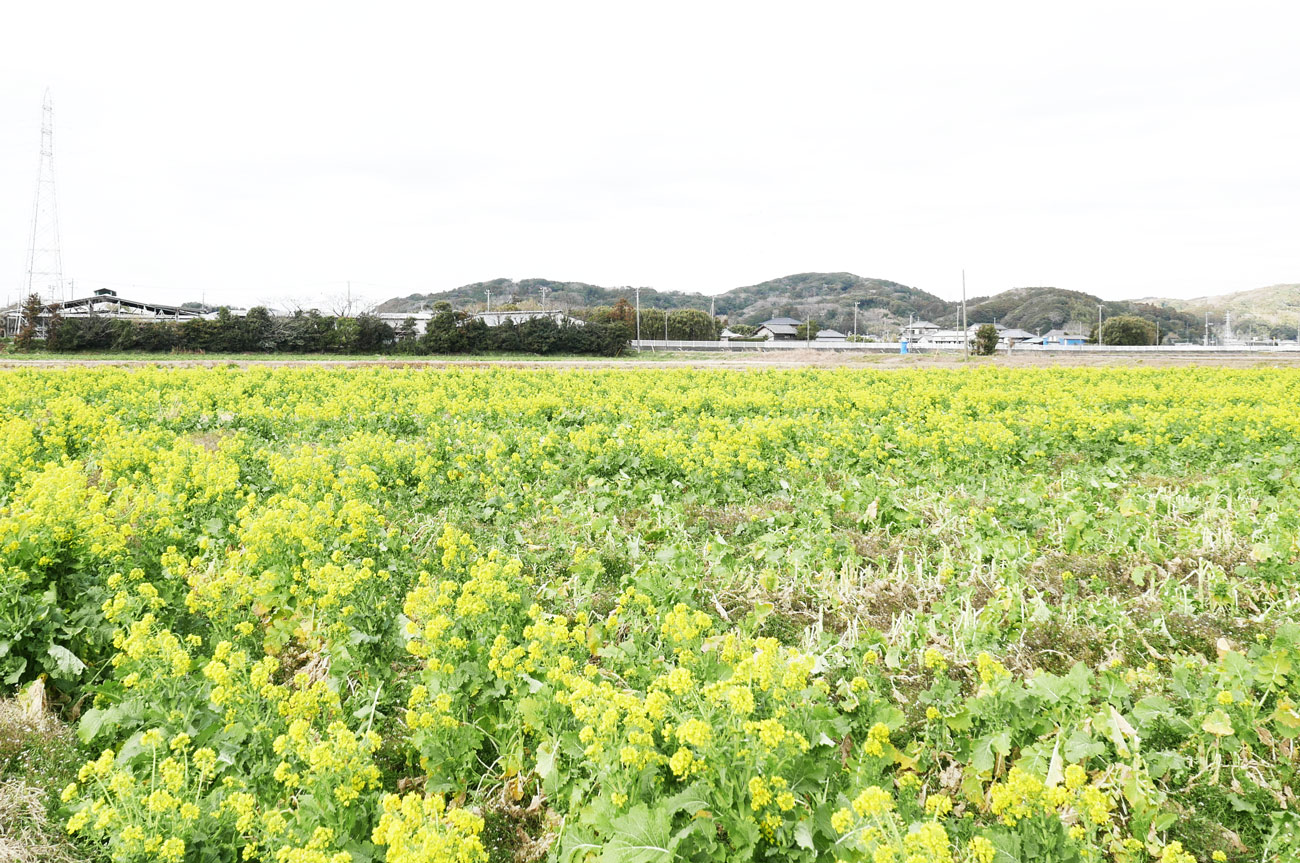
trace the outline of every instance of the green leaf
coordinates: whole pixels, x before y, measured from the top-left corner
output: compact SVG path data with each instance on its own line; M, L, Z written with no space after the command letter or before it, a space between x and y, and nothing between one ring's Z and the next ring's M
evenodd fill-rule
M1258 660L1255 671L1255 679L1258 683L1276 688L1280 688L1286 686L1286 678L1292 667L1292 660L1286 651L1274 651Z
M1067 739L1065 743L1064 756L1067 762L1075 763L1103 754L1106 750L1105 745L1095 740L1088 731L1081 727L1075 729Z
M875 714L874 720L887 726L891 732L896 731L903 727L906 723L906 715L899 709L892 705L887 705L878 709Z
M686 788L659 804L667 810L669 816L673 815L680 811L693 817L702 810L709 809L712 804L702 783L697 782L690 785Z
M975 770L982 772L990 772L995 765L997 754L1004 755L1008 754L1011 748L1009 731L1003 731L983 738L976 742L971 765Z
M1223 737L1233 734L1233 729L1230 718L1222 709L1214 709L1201 724L1202 729L1209 733L1219 737Z
M4 678L5 685L14 685L18 683L26 669L27 665L27 658L21 658L15 670Z
M77 735L83 743L91 742L108 721L109 717L116 708L109 707L107 711L97 707L92 707L82 715L81 720L77 724Z
M794 834L795 842L798 847L813 850L814 846L812 835L811 821L806 819L797 823Z
M610 825L614 835L605 845L599 860L603 863L666 863L673 859L673 842L671 834L671 817L663 806L650 810L645 803L640 803L623 815L612 820Z
M972 717L968 709L964 708L958 713L949 717L945 717L944 722L953 731L961 732L969 730L972 726Z
M48 649L48 655L54 660L59 676L68 678L77 676L88 667L74 654L66 648L58 645L51 645Z
M1233 810L1240 812L1253 813L1257 811L1256 805L1234 793L1228 793L1227 798Z
M1134 705L1131 712L1141 728L1150 728L1162 720L1167 723L1176 718L1176 714L1172 709L1169 701L1161 696L1157 695L1148 695Z
M549 778L554 772L558 748L557 742L553 740L544 743L539 746L537 752L538 756L536 772L543 781Z
M1283 703L1279 703L1271 717L1275 732L1287 739L1292 739L1300 735L1300 715L1294 706L1284 707Z

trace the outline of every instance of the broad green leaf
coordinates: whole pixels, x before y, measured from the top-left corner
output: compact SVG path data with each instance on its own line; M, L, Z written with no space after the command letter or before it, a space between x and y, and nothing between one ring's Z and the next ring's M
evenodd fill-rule
M536 772L544 781L550 777L555 769L558 746L557 741L552 740L539 745L537 752L538 757L537 761Z
M810 850L814 849L811 825L811 821L808 818L797 823L794 834L796 846Z
M612 836L605 845L599 860L603 863L667 863L673 859L673 842L671 828L671 817L663 806L657 806L652 810L644 802L635 806L625 814L611 820Z
M1202 729L1209 733L1219 737L1223 737L1233 734L1233 729L1230 718L1222 709L1214 709L1205 719L1201 725Z
M67 678L78 676L88 666L69 650L59 645L51 645L48 649L48 655L54 660L59 676Z
M709 809L712 804L702 783L696 782L681 791L658 804L667 810L670 816L680 811L692 817L703 810Z
M1260 659L1257 663L1255 671L1255 680L1262 685L1280 688L1286 685L1287 676L1292 669L1292 661L1287 651L1273 651Z

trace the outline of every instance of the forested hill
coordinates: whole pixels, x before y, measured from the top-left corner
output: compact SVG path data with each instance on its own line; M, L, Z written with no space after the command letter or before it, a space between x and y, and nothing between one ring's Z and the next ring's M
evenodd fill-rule
M961 304L897 282L840 272L795 274L713 295L640 289L642 308L655 309L713 309L730 324L755 324L772 317L812 318L821 326L852 332L856 302L859 333L892 337L910 319L926 319L947 327L957 327ZM1052 287L1022 287L968 300L967 320L971 323L996 322L1038 333L1072 324L1088 332L1096 323L1099 303L1106 318L1129 313L1157 323L1161 333L1184 339L1200 339L1204 330L1205 303L1164 299L1102 300L1091 294ZM634 302L633 289L540 279L498 279L466 285L449 291L389 299L378 311L398 313L428 308L443 300L462 310L482 311L490 289L493 309L512 303L521 308L540 308L544 286L547 306L580 313L584 309L613 306L621 299ZM1257 291L1211 298L1210 308L1216 333L1225 309L1231 310L1236 333L1292 338L1300 309L1300 286L1283 285Z
M970 298L967 304L967 319L970 324L993 322L1033 332L1042 332L1071 325L1087 332L1096 324L1099 307L1106 318L1120 315L1134 315L1160 323L1161 332L1191 338L1203 324L1196 316L1158 305L1156 301L1126 300L1104 301L1094 295L1051 287L1026 287L1012 289L993 296ZM957 326L959 310L955 310L935 322L949 326Z
M943 315L956 305L927 292L888 280L861 277L850 273L802 273L730 290L717 296L717 312L733 323L754 324L775 316L816 319L820 325L848 332L852 327L855 301L859 304L860 331L865 331L869 322L895 327L909 318L931 318Z
M640 289L642 307L709 310L712 302L717 314L734 324L754 324L774 316L813 317L823 326L849 330L852 326L854 301L859 303L862 331L867 331L869 322L896 329L898 322L941 315L955 306L930 293L887 280L861 277L850 273L803 273L729 290L712 297L701 294ZM584 283L534 279L519 280L499 279L467 285L448 291L389 299L377 311L397 313L431 307L442 300L458 309L483 310L490 289L494 309L511 302L522 308L540 307L543 287L547 288L546 306L575 310L616 304L621 298L634 302L633 289L603 287Z
M378 307L379 312L398 313L430 308L437 302L447 302L457 309L480 311L485 308L489 290L494 310L510 303L524 308L540 308L543 298L542 294L545 287L545 301L548 308L578 309L615 305L622 297L634 303L635 293L631 287L605 287L579 282L568 282L537 278L518 280L501 278L470 284L447 291L389 299ZM660 291L644 287L640 290L642 306L654 308L710 310L710 298L702 294Z
M1190 299L1169 299L1155 298L1138 301L1175 310L1203 321L1207 312L1215 323L1225 322L1230 313L1234 335L1240 338L1271 336L1281 338L1293 338L1300 320L1300 283L1275 285L1213 296Z

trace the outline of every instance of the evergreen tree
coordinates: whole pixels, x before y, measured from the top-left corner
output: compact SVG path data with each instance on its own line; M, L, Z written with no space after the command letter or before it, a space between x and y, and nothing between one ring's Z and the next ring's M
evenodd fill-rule
M15 339L15 349L21 351L29 351L33 349L38 330L38 320L44 308L40 295L33 293L26 298L22 310L22 323Z

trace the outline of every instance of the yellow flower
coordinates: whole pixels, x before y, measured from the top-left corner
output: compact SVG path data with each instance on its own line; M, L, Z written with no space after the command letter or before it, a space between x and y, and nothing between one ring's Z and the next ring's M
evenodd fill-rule
M675 776L679 778L685 778L702 769L702 762L697 762L691 750L681 746L674 754L669 761L670 768Z
M88 809L82 809L73 814L66 825L66 829L69 834L75 833L81 830L90 822L92 812Z
M215 767L217 759L216 752L210 748L205 747L197 750L193 753L192 762L198 770L201 776L205 778L211 777L215 772Z
M928 797L925 804L925 808L928 813L937 819L949 813L953 810L953 803L950 797L944 794L939 794Z
M943 672L947 666L946 660L942 653L933 648L928 648L924 651L923 658L923 666L938 673Z
M772 799L772 794L765 780L760 776L753 776L748 783L748 787L751 797L751 808L755 811L759 811L768 805Z
M992 863L996 855L996 849L990 840L982 836L977 836L970 840L968 847L969 856L972 863Z
M699 747L707 746L712 737L712 729L709 724L701 720L692 718L688 720L679 727L676 733L677 741Z
M1164 847L1159 858L1159 863L1196 863L1195 858L1189 853L1185 851L1180 841L1173 841Z
M852 807L859 817L876 816L883 815L892 810L895 805L891 794L878 786L868 786L853 800Z
M867 738L863 744L862 749L866 754L879 757L884 754L884 745L889 742L890 730L885 724L877 722L869 730Z
M158 853L159 859L167 863L178 863L183 859L185 851L185 842L175 836L164 841Z

